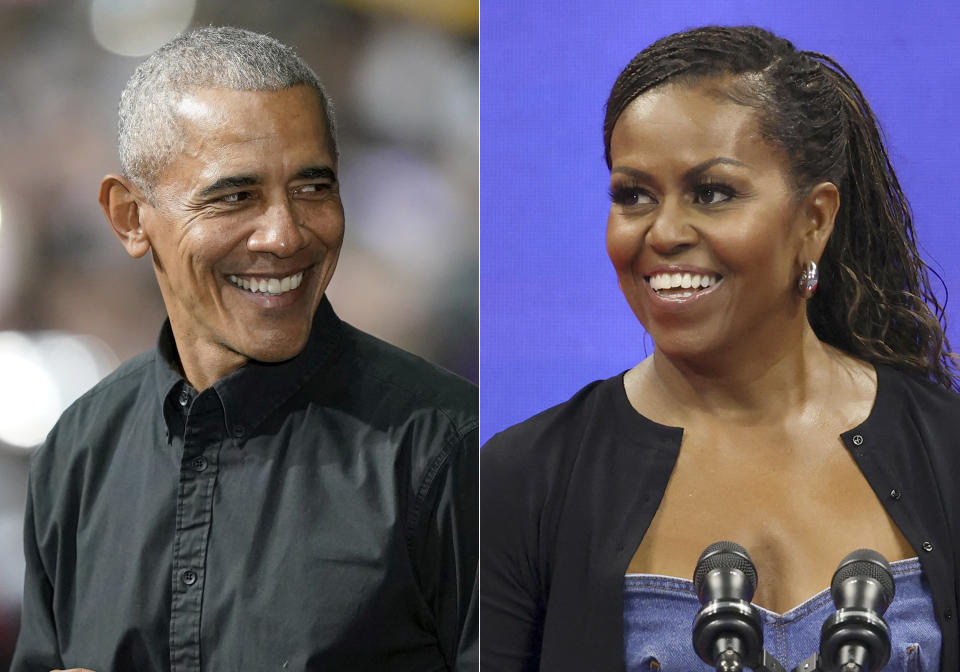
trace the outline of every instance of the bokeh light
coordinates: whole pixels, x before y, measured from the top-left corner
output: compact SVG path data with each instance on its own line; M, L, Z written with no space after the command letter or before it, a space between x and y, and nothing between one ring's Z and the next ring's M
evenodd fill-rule
M2 332L0 336L0 370L4 371L4 378L17 383L0 387L0 440L17 447L28 448L40 443L57 418L60 401L55 381L43 363L33 343L25 335L15 332Z
M98 43L105 49L122 56L145 56L188 27L194 15L197 0L93 0L91 4L90 17L93 33Z
M5 379L17 383L0 386L0 442L27 450L42 442L63 411L84 392L118 364L118 360L106 345L91 337L55 332L42 332L35 334L8 331L0 333L0 371L4 372Z

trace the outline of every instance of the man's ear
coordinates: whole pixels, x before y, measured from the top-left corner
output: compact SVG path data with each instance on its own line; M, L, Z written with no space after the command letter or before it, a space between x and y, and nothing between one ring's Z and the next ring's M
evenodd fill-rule
M141 224L141 206L147 202L141 192L128 179L119 175L109 174L102 179L98 200L111 227L131 257L140 258L150 249L150 241Z
M834 227L834 222L840 206L840 194L836 186L830 182L823 182L814 186L805 197L801 209L803 233L802 259L798 260L802 264L810 259L818 264Z

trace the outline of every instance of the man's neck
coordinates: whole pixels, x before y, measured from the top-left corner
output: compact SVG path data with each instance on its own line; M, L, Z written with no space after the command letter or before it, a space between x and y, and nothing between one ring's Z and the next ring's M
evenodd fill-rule
M181 371L184 377L194 389L200 392L212 386L218 381L247 364L249 360L246 356L231 350L222 345L208 342L178 328L172 321L171 326L179 359Z

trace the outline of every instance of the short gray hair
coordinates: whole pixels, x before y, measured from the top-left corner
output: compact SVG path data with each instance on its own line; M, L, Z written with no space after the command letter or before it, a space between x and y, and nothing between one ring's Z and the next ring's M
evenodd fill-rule
M196 89L217 88L250 91L276 91L299 85L309 85L318 93L325 118L328 137L334 156L338 156L332 104L316 74L291 48L268 36L239 28L210 26L179 35L156 51L135 70L122 93L119 108L118 146L123 174L152 199L153 181L173 157L183 150L182 136L175 108L183 96Z

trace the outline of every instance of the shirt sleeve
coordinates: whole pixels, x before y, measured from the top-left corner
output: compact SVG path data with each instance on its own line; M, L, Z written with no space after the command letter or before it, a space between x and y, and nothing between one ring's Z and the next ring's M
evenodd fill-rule
M448 669L458 672L476 672L479 664L478 623L478 564L479 542L478 515L478 438L475 430L455 440L438 458L441 464L426 487L427 495L421 506L430 507L430 515L423 510L419 526L421 543L415 546L414 565L425 597L430 607L437 630L439 646Z
M26 569L20 631L11 666L9 672L43 672L62 667L62 662L59 656L53 608L53 586L41 556L36 534L36 508L34 502L36 491L33 481L33 469L28 485L24 530L24 549Z
M539 512L531 500L535 489L532 484L534 475L518 465L512 444L500 435L490 440L481 451L481 527L483 539L481 565L481 618L483 633L482 642L481 669L486 672L536 672L540 667L544 612L536 549Z

